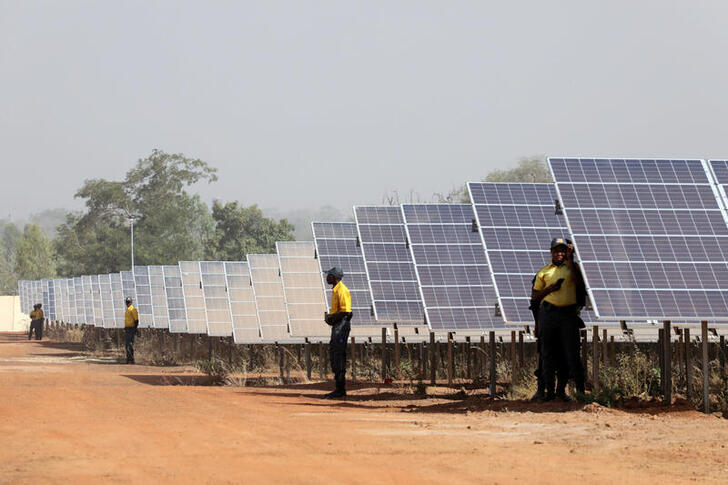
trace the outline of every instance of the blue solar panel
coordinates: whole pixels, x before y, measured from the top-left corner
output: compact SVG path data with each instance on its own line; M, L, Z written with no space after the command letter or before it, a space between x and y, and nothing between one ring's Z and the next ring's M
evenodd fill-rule
M401 325L416 325L424 323L424 313L413 262L407 246L407 240L401 208L397 206L357 206L354 210L366 271L371 291L373 308L376 320L380 321L395 322Z
M333 267L340 267L345 272L344 283L351 292L353 317L351 322L353 326L373 326L377 324L372 314L371 307L371 298L362 251L358 243L358 236L355 222L326 223L312 222L312 229L319 263L322 274ZM323 276L326 290L326 300L329 307L331 300L331 287L325 281L325 276Z
M436 204L416 205L404 204L402 210L410 243L410 248L415 266L428 323L433 330L484 330L502 326L502 319L495 315L496 295L489 274L488 265L482 242L473 227L474 215L472 206L457 204Z
M728 319L728 266L725 255L728 250L728 226L709 174L708 166L702 160L631 160L550 158L549 162L573 239L581 257L583 271L598 318L616 319L679 319L694 320ZM696 248L695 254L687 248Z

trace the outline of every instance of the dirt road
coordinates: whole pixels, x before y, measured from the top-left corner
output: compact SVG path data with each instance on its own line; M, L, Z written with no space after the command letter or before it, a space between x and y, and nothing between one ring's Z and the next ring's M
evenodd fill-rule
M592 406L535 405L519 402L493 402L480 397L420 399L370 385L355 390L346 402L328 402L318 398L330 385L315 384L280 387L249 388L176 385L194 383L193 369L118 365L107 359L89 359L68 345L23 340L8 334L0 336L0 483L387 483L725 483L728 479L728 420L688 410L623 412Z

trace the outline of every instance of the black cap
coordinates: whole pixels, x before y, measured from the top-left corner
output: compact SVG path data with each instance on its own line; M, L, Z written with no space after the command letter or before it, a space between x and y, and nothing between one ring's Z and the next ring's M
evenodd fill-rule
M333 267L326 272L327 276L330 275L334 276L335 278L342 279L344 275L344 273L341 269L337 267Z
M126 303L128 304L132 303L132 299L128 297L125 300Z
M568 248L569 241L566 239L561 237L557 237L557 238L552 239L551 243L550 248L553 249L559 246L567 246Z

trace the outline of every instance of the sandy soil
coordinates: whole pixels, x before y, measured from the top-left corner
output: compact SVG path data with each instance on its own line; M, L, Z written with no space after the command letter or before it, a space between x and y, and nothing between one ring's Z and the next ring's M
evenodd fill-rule
M327 383L252 388L181 385L199 382L192 369L118 365L110 359L85 357L72 346L50 342L29 342L16 335L0 335L0 483L325 483L656 483L726 483L728 479L728 420L679 407L619 411L592 406L493 401L481 396L443 395L427 398L402 395L397 388L379 388L372 384L359 386L345 402L329 402L318 398L331 386Z

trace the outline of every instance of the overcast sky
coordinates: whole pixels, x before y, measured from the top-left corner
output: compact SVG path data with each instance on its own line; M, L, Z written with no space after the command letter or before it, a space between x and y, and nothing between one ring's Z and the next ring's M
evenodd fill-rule
M519 157L537 154L556 155L728 157L728 2L583 2L270 1L245 2L59 1L0 0L0 217L10 214L16 220L49 207L79 208L72 196L85 178L120 179L133 164L156 148L201 158L219 169L220 181L199 189L206 201L217 198L282 209L379 203L387 190L414 191L426 196L485 176L489 170L513 165Z

